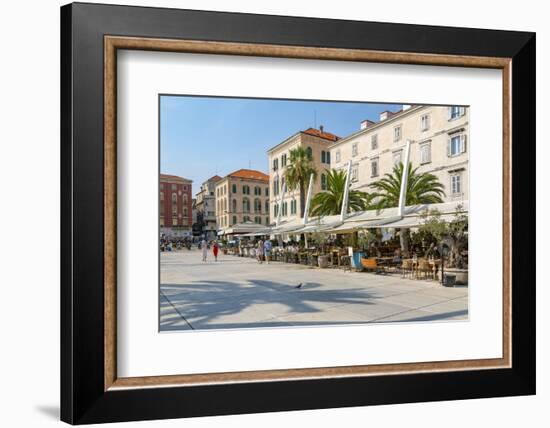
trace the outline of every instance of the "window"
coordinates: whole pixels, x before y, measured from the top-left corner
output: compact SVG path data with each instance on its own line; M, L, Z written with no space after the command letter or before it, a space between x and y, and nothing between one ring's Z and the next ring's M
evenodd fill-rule
M172 195L172 212L174 215L177 214L177 195L178 194L174 193Z
M377 177L379 174L378 162L378 158L376 158L371 160L371 177Z
M237 216L233 216L232 219L232 224L236 224L237 222Z
M401 159L402 151L400 150L392 153L392 161L394 166L399 165L401 161Z
M250 202L248 198L244 198L242 203L243 207L243 212L250 212Z
M277 177L275 177L273 183L273 193L274 195L278 195L279 193L279 178Z
M261 213L261 200L259 199L255 199L254 202L254 212L257 213Z
M278 170L278 158L274 158L276 159L273 159L273 169L274 171Z
M250 193L250 187L247 185L243 185L242 192L243 190L243 194L245 194L249 195Z
M265 212L268 213L269 213L269 201L266 200L265 203Z
M237 212L237 201L238 200L234 199L232 201L232 212Z
M321 161L322 163L326 163L326 153L325 151L321 151Z
M238 185L234 184L232 186L232 193L237 193L237 186Z
M326 164L330 165L331 161L331 156L330 152L326 152Z
M396 142L400 140L402 136L402 126L400 125L394 127L394 139L393 137L394 142Z
M288 207L287 202L284 202L282 208L282 216L287 216L288 212Z
M287 162L287 155L286 153L281 156L281 165L282 167L286 166Z
M357 156L358 152L358 144L357 142L352 144L352 156Z
M177 217L173 217L172 220L172 224L173 226L177 226L178 225L178 221Z
M177 185L176 184L172 184L171 188L173 191L177 190Z
M465 109L464 107L456 106L452 106L450 107L449 108L449 120L452 120L457 118L465 114Z
M257 224L261 224L261 217L257 216L254 218L254 222Z
M371 148L372 150L376 150L378 147L378 136L379 135L375 134L371 136Z
M351 181L354 182L358 180L358 166L356 165L352 167L351 172Z
M243 222L250 222L250 217L248 216L244 216L243 218Z
M336 152L336 161L337 163L341 161L341 154L339 148Z
M321 175L321 189L323 190L327 190L327 178L325 174L323 172Z
M428 143L424 143L420 145L420 163L423 164L430 163L431 161L431 145L428 141Z
M265 217L265 225L269 225L269 217Z
M254 195L261 196L261 188L257 186L254 189Z
M452 173L450 179L451 177L451 193L454 195L458 195L462 193L461 178L461 173Z
M306 153L309 160L312 160L313 158L312 152L312 148L311 147L307 147L306 149Z
M292 200L291 201L291 214L296 214L297 210L297 203L295 199L294 199Z
M456 156L466 152L466 135L462 134L463 135L458 135L454 136L449 139L448 144L447 153L449 157Z
M269 195L269 188L267 187L265 187L265 196L268 197Z
M429 130L430 126L430 116L427 114L426 114L421 117L421 131L425 131Z
M278 216L279 208L279 207L276 203L274 206L274 216Z

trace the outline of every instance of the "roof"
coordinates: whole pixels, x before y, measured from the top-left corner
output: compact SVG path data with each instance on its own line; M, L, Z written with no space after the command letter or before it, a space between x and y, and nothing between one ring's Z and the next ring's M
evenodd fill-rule
M359 130L343 138L338 139L335 143L330 146L331 149L342 144L359 135L369 133L374 129L378 129L383 126L390 122L392 122L406 115L431 106L425 105L413 105L407 109L394 112L385 119L380 121L376 122L370 126Z
M300 132L310 135L318 137L332 141L336 141L340 139L341 138L331 133L325 132L315 128L310 127L306 130Z
M186 178L174 175L165 174L161 173L160 176L160 180L163 181L177 181L181 182L190 183L193 181Z
M228 175L229 177L246 179L253 180L269 181L269 176L261 171L249 169L240 169L229 174Z
M222 179L223 178L218 175L215 175L206 180L207 182L211 181L215 181L216 182Z
M331 133L326 132L322 132L315 128L310 128L305 130L299 131L267 150L267 154L278 148L284 145L300 134L305 134L322 138L328 141L335 142L342 138Z

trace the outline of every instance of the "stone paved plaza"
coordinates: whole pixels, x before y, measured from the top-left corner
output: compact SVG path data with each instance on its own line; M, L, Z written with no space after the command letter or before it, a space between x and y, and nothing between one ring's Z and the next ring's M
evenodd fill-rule
M161 254L160 331L237 328L332 325L341 324L383 322L468 320L468 287L447 288L433 281L403 279L399 274L383 275L360 272L345 272L339 269L324 269L277 262L258 264L254 259L220 255L218 262L214 262L211 250L206 263L201 262L201 253L195 249ZM302 282L302 289L294 288Z

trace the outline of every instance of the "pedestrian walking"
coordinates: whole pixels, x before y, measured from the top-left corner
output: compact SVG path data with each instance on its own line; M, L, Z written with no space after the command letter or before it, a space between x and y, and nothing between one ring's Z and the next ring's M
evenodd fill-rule
M265 243L264 241L264 248L263 248L266 261L266 264L269 264L270 258L271 260L272 245L271 241L269 239L266 239Z
M207 261L208 246L206 240L203 239L200 245L202 252L202 261L205 262Z
M218 259L218 255L219 247L217 241L214 241L213 244L213 252L215 259L216 263Z
M260 264L263 263L263 258L264 248L263 241L260 239L257 244L256 254L257 258L257 259Z

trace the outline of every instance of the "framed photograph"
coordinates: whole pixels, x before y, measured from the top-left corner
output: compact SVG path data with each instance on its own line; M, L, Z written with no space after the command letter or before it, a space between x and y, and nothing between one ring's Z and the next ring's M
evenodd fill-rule
M75 3L61 7L61 190L62 194L61 371L61 420L78 424L535 394L535 37L534 33Z

